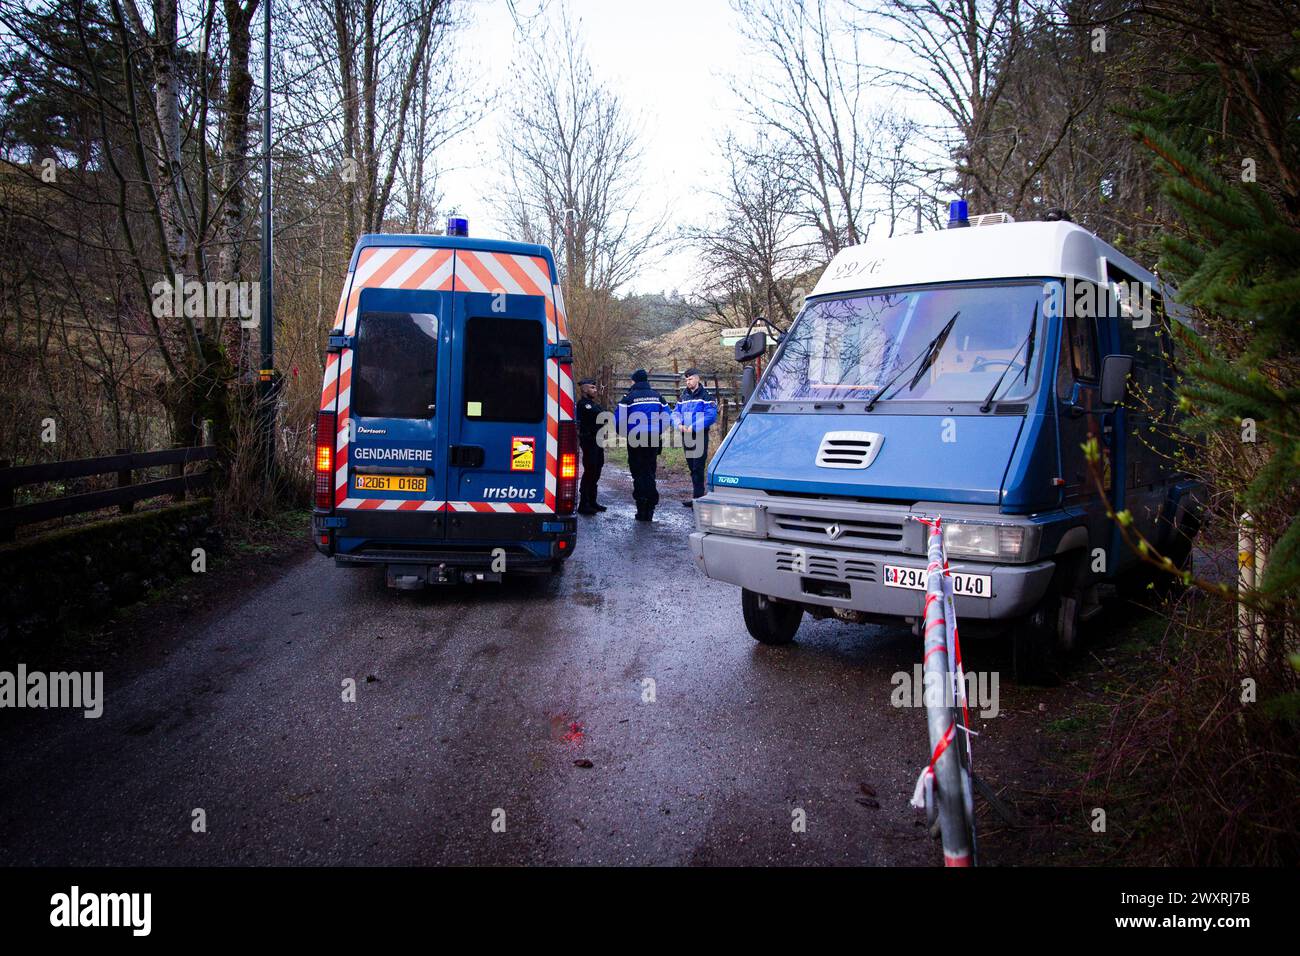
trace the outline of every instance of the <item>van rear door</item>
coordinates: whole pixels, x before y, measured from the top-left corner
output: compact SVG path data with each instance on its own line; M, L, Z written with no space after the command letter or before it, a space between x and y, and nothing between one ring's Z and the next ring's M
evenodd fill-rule
M548 466L548 388L547 299L540 295L466 291L455 294L451 335L455 360L448 385L449 395L447 477L448 511L529 514L554 512L554 476ZM487 526L474 523L465 524L453 518L448 523L447 536L474 538ZM457 252L457 290L465 287L461 276L471 253Z
M447 469L440 449L445 441L438 408L446 401L449 359L446 341L453 296L448 292L392 288L363 288L359 295L354 336L350 402L348 492L342 507L365 511L424 512L429 525L419 537L436 538L442 535L441 521L436 517L447 497Z

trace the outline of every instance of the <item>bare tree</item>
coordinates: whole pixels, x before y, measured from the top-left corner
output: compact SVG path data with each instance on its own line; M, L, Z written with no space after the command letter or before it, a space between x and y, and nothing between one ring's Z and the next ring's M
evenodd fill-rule
M662 229L667 213L647 222L640 220L641 195L636 185L640 172L639 132L622 100L595 79L574 25L565 13L544 37L530 37L530 47L549 50L550 56L524 56L515 82L516 96L500 146L505 173L503 216L517 236L548 245L560 251L570 333L581 361L602 362L622 332L615 295L640 268Z
M864 241L875 217L872 194L877 132L888 112L873 108L867 98L866 70L857 45L858 34L826 0L733 0L741 31L755 52L759 68L753 78L736 78L734 90L747 103L752 121L774 142L783 143L784 175L797 187L803 198L801 210L806 223L817 232L827 259L843 247Z
M476 118L481 99L465 91L465 72L437 68L451 59L453 35L459 22L450 0L313 0L300 9L291 29L297 42L285 55L287 108L291 123L286 142L323 176L338 184L345 245L350 248L361 233L380 231L393 212L403 224L419 219L419 207L428 202L439 148Z
M223 11L227 28L228 48L227 73L220 153L220 197L223 204L219 242L220 276L227 281L239 277L243 263L243 249L249 224L245 220L248 207L250 160L250 109L254 80L250 71L251 23L260 0L223 0Z
M1099 89L1074 43L1067 41L1051 23L1045 4L1038 8L1023 0L873 0L858 7L867 16L863 29L884 40L897 55L896 64L877 69L878 78L924 98L947 120L947 127L935 132L936 139L945 143L956 166L956 190L980 209L1025 213L1044 167L1065 143L1075 122L1096 103Z
M785 174L790 159L761 141L756 147L745 148L731 135L719 147L727 167L726 185L714 193L722 212L709 226L696 226L686 231L687 238L699 251L703 282L702 295L721 325L731 325L760 313L787 326L793 320L797 304L792 301L795 284L813 261L817 250L801 237L800 191Z

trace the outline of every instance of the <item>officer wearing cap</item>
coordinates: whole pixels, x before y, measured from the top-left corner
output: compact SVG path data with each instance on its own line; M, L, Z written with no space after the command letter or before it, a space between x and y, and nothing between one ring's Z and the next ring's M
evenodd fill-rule
M606 410L596 401L597 385L595 379L588 377L578 381L581 396L576 405L577 428L581 452L582 474L579 489L578 514L591 515L606 511L606 507L597 503L597 488L605 458L600 438L600 417Z
M706 493L705 474L708 458L708 429L716 422L718 415L717 405L712 395L702 384L700 369L690 368L685 371L685 386L672 413L672 422L681 434L693 486L693 498L699 498ZM683 501L683 506L691 507L694 501Z
M629 469L633 479L633 494L636 505L636 521L652 521L654 511L659 499L656 483L657 458L662 448L661 434L669 419L669 409L662 396L649 385L647 371L638 368L632 375L632 386L619 401L615 411L618 432L626 437Z

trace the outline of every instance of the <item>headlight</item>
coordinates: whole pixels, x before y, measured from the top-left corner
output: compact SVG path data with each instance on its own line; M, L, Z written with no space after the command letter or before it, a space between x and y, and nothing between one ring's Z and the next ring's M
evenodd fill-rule
M944 522L944 540L946 552L950 557L968 557L1016 562L1029 560L1031 548L1036 544L1034 530L1024 525L1002 525Z
M698 529L704 531L714 531L740 535L761 536L764 532L760 519L759 508L754 506L714 502L707 502L697 499L693 505Z

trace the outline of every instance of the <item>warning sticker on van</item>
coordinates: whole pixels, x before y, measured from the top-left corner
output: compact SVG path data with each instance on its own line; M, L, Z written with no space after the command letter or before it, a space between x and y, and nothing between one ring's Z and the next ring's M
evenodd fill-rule
M536 439L532 436L514 436L511 440L511 471L533 471L535 467L535 449Z

